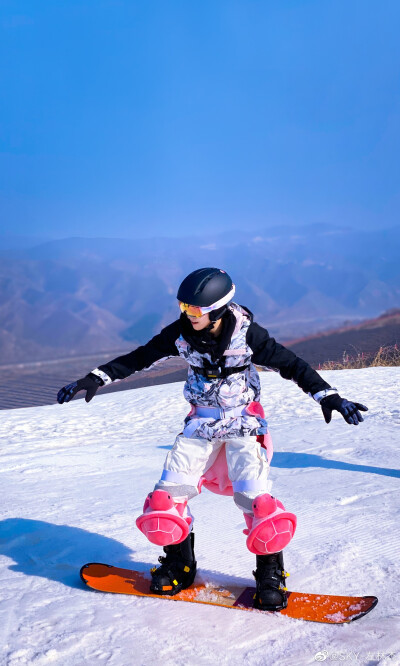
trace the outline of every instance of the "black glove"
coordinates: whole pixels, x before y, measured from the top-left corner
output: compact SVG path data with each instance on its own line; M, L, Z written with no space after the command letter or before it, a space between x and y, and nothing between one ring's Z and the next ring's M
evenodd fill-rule
M326 423L330 423L332 416L332 411L336 410L341 413L346 422L349 424L357 425L364 420L359 410L364 411L368 411L367 407L359 403L351 402L342 398L337 394L332 394L322 399L320 403Z
M60 390L57 395L57 400L59 404L63 404L65 402L69 402L76 394L78 392L82 390L86 390L85 400L88 402L93 398L100 386L104 385L103 379L91 373L83 378L71 383Z

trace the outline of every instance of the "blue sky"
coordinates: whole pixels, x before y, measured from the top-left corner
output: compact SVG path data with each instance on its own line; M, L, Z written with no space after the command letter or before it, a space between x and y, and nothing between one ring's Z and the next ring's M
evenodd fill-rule
M0 196L2 233L53 236L176 236L241 228L256 229L283 223L297 225L320 222L368 229L398 225L400 201L400 67L398 31L400 12L399 0L240 0L159 0L25 1L3 0L0 11L0 97Z

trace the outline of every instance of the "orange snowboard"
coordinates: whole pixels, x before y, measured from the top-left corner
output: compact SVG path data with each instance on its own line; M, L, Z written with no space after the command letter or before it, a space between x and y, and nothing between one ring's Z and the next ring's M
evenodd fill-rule
M132 595L179 601L192 602L259 612L264 611L255 611L252 607L255 588L231 584L222 587L202 584L196 584L172 597L157 595L149 591L150 579L146 574L128 569L124 569L100 563L90 563L83 566L80 573L83 581L90 587L98 591ZM337 624L347 623L362 617L376 606L378 599L373 596L356 597L352 596L338 596L288 592L288 607L279 613L293 618L309 621Z

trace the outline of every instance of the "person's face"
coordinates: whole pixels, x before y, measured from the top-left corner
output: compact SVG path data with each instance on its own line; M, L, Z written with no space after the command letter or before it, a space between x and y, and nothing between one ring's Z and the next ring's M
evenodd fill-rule
M208 312L200 317L194 317L187 315L187 316L193 327L193 329L199 331L204 329L211 324L209 314Z

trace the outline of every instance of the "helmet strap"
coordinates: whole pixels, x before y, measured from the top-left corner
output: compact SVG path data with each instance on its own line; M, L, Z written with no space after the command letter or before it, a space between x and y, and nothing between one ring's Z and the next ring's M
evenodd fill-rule
M209 313L210 321L213 324L224 315L228 308L228 304L217 309L212 311Z

